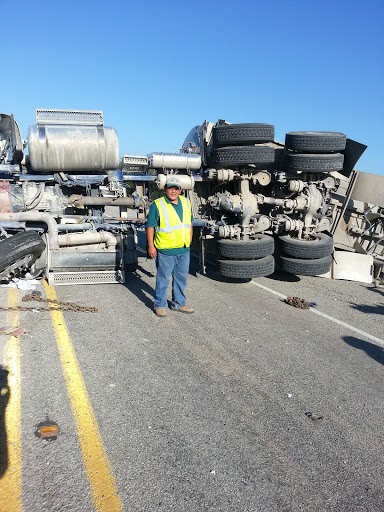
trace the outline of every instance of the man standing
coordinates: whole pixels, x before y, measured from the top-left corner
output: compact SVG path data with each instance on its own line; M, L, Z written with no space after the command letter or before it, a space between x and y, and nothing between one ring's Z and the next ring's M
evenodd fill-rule
M155 295L154 300L154 311L157 317L166 317L167 293L170 277L172 273L172 296L171 309L185 313L194 313L193 309L185 305L186 298L184 292L186 287L190 258L190 247L193 233L192 224L193 220L190 201L181 194L181 183L178 177L174 175L168 175L164 189L165 196L155 200L152 204L149 211L146 230L149 258L156 258L156 266L157 270Z

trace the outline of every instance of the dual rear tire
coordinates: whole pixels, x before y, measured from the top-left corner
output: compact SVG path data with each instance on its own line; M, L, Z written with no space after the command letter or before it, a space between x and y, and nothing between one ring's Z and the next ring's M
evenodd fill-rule
M259 166L273 163L275 157L274 148L267 144L274 141L274 125L259 123L245 123L243 124L229 124L217 125L212 129L214 145L213 157L215 165L219 167L254 165Z
M248 240L241 240L219 239L216 246L220 256L217 262L219 273L226 277L242 279L246 278L261 277L271 275L275 269L274 247L275 249L274 239L269 235L259 234ZM288 235L279 237L280 254L275 257L280 270L292 274L306 276L313 276L325 274L330 270L332 260L333 244L332 237L323 233L319 233L311 239L307 240L296 239Z
M217 243L217 247L220 257L217 262L219 271L224 277L243 279L266 276L272 274L275 268L275 263L273 255L274 251L274 239L270 236L262 234L257 234L247 240L241 240L219 239Z
M332 237L323 233L317 233L312 239L304 240L294 238L289 235L281 236L279 238L281 253L278 258L278 265L281 270L285 272L297 275L312 276L325 274L330 270L332 259L333 245L333 241Z
M338 132L291 132L286 134L285 143L285 147L287 151L285 158L284 167L286 171L293 172L328 173L326 172L342 171L344 163L344 156L341 152L346 148L346 135Z

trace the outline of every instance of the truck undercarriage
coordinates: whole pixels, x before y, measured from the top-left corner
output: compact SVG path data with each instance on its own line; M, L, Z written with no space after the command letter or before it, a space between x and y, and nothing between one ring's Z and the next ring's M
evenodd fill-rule
M115 130L104 126L102 113L91 111L60 111L39 109L36 114L36 124L29 128L27 141L23 141L13 116L0 114L0 280L8 280L15 276L28 278L44 276L53 284L123 282L125 272L135 270L137 263L135 229L144 225L154 183L159 195L168 173L177 173L185 193L191 201L195 228L199 230L201 263L204 270L206 242L214 239L218 269L225 277L248 278L272 274L276 268L299 275L317 275L329 272L334 246L332 235L340 231L340 223L348 211L351 195L348 185L357 172L352 169L366 147L337 132L288 132L284 144L274 141L274 126L260 123L230 124L220 120L215 124L206 121L190 131L179 153L171 154L156 153L146 156L125 155L120 163L118 140ZM383 253L383 211L379 206L364 216L369 225L352 226L355 236L372 237L372 244L359 244L365 252L372 251L379 262Z

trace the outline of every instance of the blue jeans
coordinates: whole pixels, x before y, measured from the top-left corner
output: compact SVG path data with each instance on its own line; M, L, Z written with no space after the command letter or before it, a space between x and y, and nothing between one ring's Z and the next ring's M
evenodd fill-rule
M154 301L154 309L167 307L167 291L171 274L172 274L172 296L171 309L177 309L185 305L186 298L184 293L186 286L190 260L190 251L186 251L180 255L175 256L171 255L165 255L157 251L156 262L157 273L156 280L156 287Z

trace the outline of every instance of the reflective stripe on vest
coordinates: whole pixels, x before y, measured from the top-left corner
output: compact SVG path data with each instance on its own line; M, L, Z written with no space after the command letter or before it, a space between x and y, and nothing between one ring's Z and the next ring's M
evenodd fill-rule
M191 206L189 200L183 196L179 196L178 200L181 201L183 213L183 218L181 223L180 218L171 203L167 203L164 198L156 199L155 202L158 208L160 219L160 226L155 228L155 236L154 245L159 249L164 249L186 247L190 246L191 212Z

